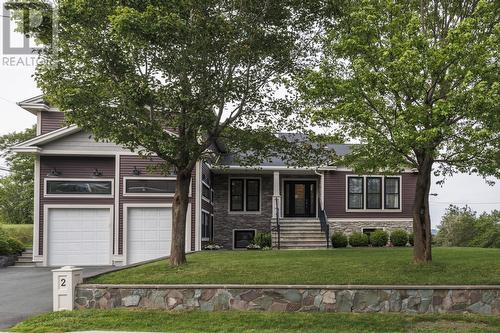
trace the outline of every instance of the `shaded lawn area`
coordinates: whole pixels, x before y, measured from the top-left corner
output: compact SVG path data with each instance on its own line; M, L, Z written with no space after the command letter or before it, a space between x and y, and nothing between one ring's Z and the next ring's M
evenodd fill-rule
M30 248L32 247L33 237L33 224L0 224L0 228L4 229L11 237L20 241L25 247Z
M167 261L163 260L98 276L87 281L89 283L124 284L383 284L449 284L453 285L466 284L475 285L479 284L496 285L500 284L500 249L464 248L433 248L433 263L425 265L417 265L412 262L412 248L348 248L324 250L238 251L206 251L189 255L188 264L178 268L169 267Z
M44 314L30 319L14 327L11 331L16 332L31 332L35 333L95 330L116 330L184 333L189 332L222 332L233 333L252 332L286 332L290 333L307 332L321 333L326 332L449 332L457 333L464 332L498 332L500 328L500 318L466 314L460 315L455 314L439 315L420 315L416 316L396 314L344 314L322 313L280 313L258 312L168 312L160 310L143 310L115 309L113 310L81 310L70 312L61 312Z

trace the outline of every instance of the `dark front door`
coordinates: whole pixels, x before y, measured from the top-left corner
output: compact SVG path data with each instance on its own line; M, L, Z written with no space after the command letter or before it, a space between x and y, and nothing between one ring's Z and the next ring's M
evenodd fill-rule
M316 182L312 181L284 181L284 217L316 217Z

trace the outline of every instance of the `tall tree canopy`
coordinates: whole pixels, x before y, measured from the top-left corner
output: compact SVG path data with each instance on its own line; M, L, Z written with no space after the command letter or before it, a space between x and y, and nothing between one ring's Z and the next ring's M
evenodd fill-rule
M34 156L13 154L7 150L12 146L32 138L36 135L36 129L33 127L23 131L10 133L0 137L0 157L5 159L10 170L8 175L0 179L0 222L15 224L29 224L33 223L34 177Z
M145 0L59 0L55 11L46 0L39 0L27 5L23 0L10 2L10 8L35 8L42 11L44 19L57 20L57 39L53 38L52 24L41 24L34 28L24 22L28 15L17 15L21 28L27 29L49 47L42 53L43 63L37 67L36 79L47 100L67 113L68 120L84 129L91 130L97 139L107 139L131 149L156 154L165 161L164 170L174 170L177 176L177 185L173 203L173 237L170 261L173 266L185 263L185 225L190 179L195 164L219 138L232 145L264 149L261 138L265 135L272 142L272 124L276 124L276 105L281 105L275 93L281 79L297 69L307 47L309 24L314 24L310 9L314 9L315 2L290 0L278 1L185 0L171 1Z
M431 261L431 229L428 198L432 172L445 177L456 172L473 172L485 175L500 176L500 125L499 88L500 2L492 0L417 0L402 1L354 0L344 2L341 15L333 22L324 40L323 56L318 67L310 70L299 80L299 86L308 105L306 114L314 124L328 126L335 124L335 128L349 137L359 139L364 145L357 146L344 162L352 165L359 171L398 171L406 167L417 168L418 174L413 213L413 224L415 236L414 259L418 262Z

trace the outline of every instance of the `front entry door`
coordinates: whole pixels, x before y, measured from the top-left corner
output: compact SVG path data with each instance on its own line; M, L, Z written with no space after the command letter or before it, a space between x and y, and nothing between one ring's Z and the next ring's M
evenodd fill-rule
M312 181L285 181L284 184L284 217L316 217L316 182Z

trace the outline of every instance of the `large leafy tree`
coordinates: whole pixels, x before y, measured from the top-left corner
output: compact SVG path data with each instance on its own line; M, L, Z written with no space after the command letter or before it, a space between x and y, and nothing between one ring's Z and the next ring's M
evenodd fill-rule
M317 67L308 71L298 82L308 106L307 114L314 124L329 126L335 124L335 128L348 137L358 139L365 144L357 146L345 161L361 171L398 171L406 167L415 168L418 172L413 212L413 225L415 237L414 258L416 262L431 262L431 228L428 198L432 172L444 178L456 172L470 172L499 176L500 111L499 106L499 47L500 43L499 2L492 0L416 0L402 1L355 0L343 2L342 15L332 22L324 41L323 57Z
M280 105L275 92L281 86L279 82L298 66L307 48L307 24L313 22L309 9L314 9L314 2L286 0L282 1L181 0L171 1L145 0L59 0L55 12L47 0L32 1L11 1L9 8L21 8L25 14L31 7L41 11L43 18L50 21L57 17L58 28L56 41L50 23L31 25L24 22L30 15L17 15L21 28L30 32L48 47L42 54L43 63L37 67L36 79L47 100L67 113L68 121L93 132L97 139L107 139L131 149L147 154L157 154L164 162L162 168L167 171L173 170L177 176L176 192L173 201L173 236L170 261L173 266L185 263L185 224L191 175L196 162L221 138L234 147L241 143L245 150L264 150L273 140L272 134L276 118L276 105Z
M36 129L33 127L20 132L15 132L4 135L0 137L0 156L5 160L10 171L8 175L0 179L0 221L13 224L28 224L33 223L33 204L34 194L33 190L34 180L34 160L33 156L21 154L13 154L9 151L9 147L32 138L36 135Z

